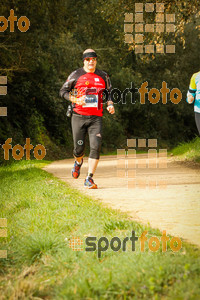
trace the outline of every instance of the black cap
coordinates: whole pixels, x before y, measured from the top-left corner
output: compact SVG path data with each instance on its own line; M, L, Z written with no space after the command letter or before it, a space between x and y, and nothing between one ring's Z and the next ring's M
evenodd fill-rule
M97 57L97 56L96 52L87 52L83 54L83 60L88 57Z

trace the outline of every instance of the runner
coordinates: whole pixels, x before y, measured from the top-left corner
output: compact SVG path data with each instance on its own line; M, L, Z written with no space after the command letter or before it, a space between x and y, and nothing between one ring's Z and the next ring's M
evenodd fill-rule
M97 167L99 160L102 137L102 123L103 107L102 94L105 89L108 91L107 96L107 109L110 114L114 114L115 110L110 97L111 83L108 74L96 68L97 62L97 53L92 49L88 49L83 52L83 60L84 66L76 70L70 74L67 80L63 85L60 91L60 96L73 103L73 112L71 121L74 145L74 149L73 153L75 160L74 166L72 170L72 175L76 180L80 174L80 169L83 163L83 161L86 135L88 132L90 145L90 152L88 162L88 173L84 183L85 188L96 189L97 185L94 183L93 176Z
M189 89L187 95L187 101L190 105L195 99L194 105L195 119L197 127L200 136L200 71L198 72L193 74L191 78L190 83Z

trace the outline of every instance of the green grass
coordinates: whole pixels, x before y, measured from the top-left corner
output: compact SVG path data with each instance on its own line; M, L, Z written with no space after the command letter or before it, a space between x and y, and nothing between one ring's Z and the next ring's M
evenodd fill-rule
M200 162L200 137L197 137L191 141L187 143L183 143L178 146L171 151L173 154L173 155L177 156L181 159L183 160L187 160L191 161Z
M199 299L200 291L200 269L199 250L193 246L183 243L182 248L179 252L171 251L168 242L168 252L162 253L161 248L156 252L149 252L146 241L145 253L140 252L138 241L136 245L136 251L131 251L131 241L127 242L128 248L126 252L109 250L102 253L99 259L96 252L74 251L69 247L69 242L74 236L79 237L85 242L87 236L96 236L98 241L101 236L107 237L109 241L117 235L122 241L125 237L130 237L133 229L139 237L144 230L148 230L148 239L152 236L162 236L159 231L132 221L128 216L117 211L105 208L95 200L84 196L80 193L41 169L47 162L22 161L11 165L0 168L0 217L8 219L8 238L0 238L0 249L8 249L8 259L0 259L0 299L120 299Z

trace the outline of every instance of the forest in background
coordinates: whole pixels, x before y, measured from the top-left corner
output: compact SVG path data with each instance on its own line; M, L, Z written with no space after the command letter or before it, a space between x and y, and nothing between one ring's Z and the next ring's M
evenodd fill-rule
M199 55L200 43L200 17L198 0L186 1L165 1L165 13L174 13L176 18L176 34L169 33L159 34L145 33L145 44L154 44L161 43L177 45L175 54L135 54L134 44L125 44L124 39L124 13L134 13L135 1L129 0L124 1L60 0L10 1L6 0L1 4L0 15L8 18L11 8L17 17L26 16L30 19L30 27L27 32L21 33L15 24L15 31L10 33L9 28L4 32L0 32L0 76L8 76L8 94L0 97L0 106L8 107L8 117L0 117L0 144L4 143L6 139L12 137L14 144L25 145L26 138L30 138L33 145L42 144L47 148L47 158L54 159L72 156L72 140L70 119L66 117L67 101L59 97L59 90L70 73L74 70L82 66L82 52L87 48L94 48L98 55L98 68L106 71L110 76L113 88L117 88L123 91L131 86L132 81L137 89L143 82L148 81L148 89L154 88L161 89L163 81L167 82L169 89L178 88L182 93L182 101L176 105L169 101L165 106L161 101L157 104L151 104L147 99L145 105L141 104L136 95L136 103L132 105L130 94L127 94L126 104L119 103L115 105L116 113L113 117L105 110L104 117L104 134L102 148L103 153L126 146L126 138L157 138L160 146L168 148L175 146L181 142L190 140L198 134L194 120L193 105L188 105L185 100L191 75L200 70L200 59ZM155 13L144 13L146 23L152 23L155 17ZM3 160L3 152L0 148L0 160Z

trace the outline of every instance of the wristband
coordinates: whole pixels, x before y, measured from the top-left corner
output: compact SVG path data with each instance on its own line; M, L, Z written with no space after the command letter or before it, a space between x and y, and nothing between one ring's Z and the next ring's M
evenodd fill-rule
M106 107L113 106L114 108L114 105L112 104L110 104Z

